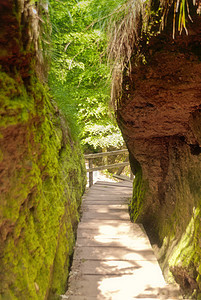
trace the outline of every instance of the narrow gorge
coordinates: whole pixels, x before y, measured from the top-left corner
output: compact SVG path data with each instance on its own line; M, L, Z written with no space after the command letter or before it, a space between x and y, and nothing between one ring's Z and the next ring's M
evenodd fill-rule
M81 201L86 185L86 173L83 148L89 153L124 148L125 143L128 149L131 167L134 175L133 196L129 204L130 221L142 223L149 237L167 281L179 283L184 299L201 299L201 88L201 1L180 0L168 1L120 1L114 5L114 1L74 1L18 0L1 0L0 7L0 157L0 300L57 300L66 291L80 214ZM113 68L112 92L119 129L113 117L114 113L108 107L110 89L109 85L111 72L106 61ZM79 141L77 132L73 130L75 120L79 122L83 146ZM49 73L52 58L55 64ZM106 45L109 39L111 44L106 52ZM57 106L64 108L64 115ZM119 127L124 139L124 144Z

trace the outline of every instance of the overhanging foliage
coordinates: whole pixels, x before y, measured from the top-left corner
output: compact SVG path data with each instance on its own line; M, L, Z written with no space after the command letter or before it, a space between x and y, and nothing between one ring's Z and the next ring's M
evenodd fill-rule
M58 102L60 107L72 122L71 127L73 126L76 135L80 135L83 144L91 146L94 148L101 147L118 147L123 144L123 140L111 112L109 114L110 88L110 70L107 61L107 37L105 29L114 10L121 4L121 0L117 3L113 1L99 1L95 0L78 2L73 0L69 1L64 0L62 1L50 1L51 20L52 24L52 65L49 77L49 81L52 91ZM80 126L75 128L75 123Z
M117 15L111 18L110 27L109 25L110 40L108 50L108 54L112 69L112 86L111 97L113 105L115 108L121 95L121 91L123 71L127 71L128 75L130 72L130 59L135 54L141 62L145 63L146 61L144 56L142 55L140 47L140 42L142 39L147 40L148 44L151 36L160 34L167 26L172 26L172 34L173 40L176 36L176 34L182 34L184 32L188 35L187 23L193 22L193 17L190 12L201 14L201 4L200 0L168 0L154 1L148 0L144 1L140 0L128 0L119 10ZM168 23L168 19L170 19L170 23Z

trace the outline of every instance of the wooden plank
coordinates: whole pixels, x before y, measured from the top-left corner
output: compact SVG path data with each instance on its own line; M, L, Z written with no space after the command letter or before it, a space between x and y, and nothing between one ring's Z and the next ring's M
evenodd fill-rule
M136 297L129 298L128 299L126 295L125 296L123 299L124 300L138 300L136 299L150 300L156 299L161 300L161 299L166 300L173 300L184 299L177 296L172 296L170 295L171 298L167 298L165 294L164 298L162 295L158 297L154 297L156 296L149 298L151 297L146 296L146 299L144 295L140 295L136 298ZM61 300L67 300L65 299L72 300L108 300L108 298L103 298L103 296L98 297L100 296L99 295L94 297L90 297L82 295L83 296L72 296L72 295L67 298L61 298ZM123 300L115 296L111 296L110 300Z
M132 195L132 189L128 190L128 188L124 189L125 188L121 188L123 189L123 194L121 193L121 189L114 189L114 193L111 195L107 192L110 192L106 189L98 188L95 190L93 188L94 184L90 189L88 193L84 194L83 199L83 200L87 198L88 200L91 196L93 199L93 197L98 199L100 198L101 200L104 196L105 200L113 199L112 198L116 197L117 194L119 199L123 199L127 198L127 199L129 198L127 197ZM105 197L106 195L110 197L108 198ZM110 189L112 188L111 186Z
M84 205L100 205L115 204L119 204L123 202L122 201L121 199L112 198L114 199L107 200L104 198L102 199L96 200L98 199L92 200L93 199L85 200L83 204ZM129 201L127 198L123 203L124 204L128 206Z
M130 220L129 216L127 211L124 212L120 211L113 211L115 210L108 212L107 214L105 213L95 212L91 213L91 211L85 212L84 213L83 218L82 216L82 221L84 221L92 219L92 220L97 219L100 221L101 220Z
M98 236L94 238L87 238L89 239L79 237L79 241L77 242L77 246L80 247L88 246L91 247L96 247L94 246L101 247L106 247L104 246L111 247L116 247L114 248L121 247L125 247L128 249L135 249L139 250L144 249L150 249L150 244L147 240L142 238L139 240L140 239L131 238L131 237L126 239L124 238L110 238L100 237Z
M129 192L127 197L120 197L122 196L118 194L120 193L113 193L115 194L111 196L111 194L108 198L107 194L101 194L98 192L93 192L89 194L88 194L87 198L84 198L83 200L83 204L84 204L86 199L87 200L93 201L93 200L97 201L101 200L99 201L107 201L108 205L109 204L111 199L111 201L116 200L116 201L121 199L122 203L127 203L131 197L131 192L130 194Z
M79 227L79 232L80 238L84 232L85 232L90 235L88 239L91 239L91 235L95 240L100 240L101 238L110 239L120 240L123 244L124 242L127 248L130 243L134 246L134 241L136 244L136 241L149 243L150 248L151 247L150 242L147 236L142 232L141 231L137 232L136 229L127 227L126 225L120 225L123 224L129 224L129 220L121 220L119 223L120 228L117 228L109 226L96 226L92 227L93 225L91 227L91 228L87 227L87 223L93 221L101 222L99 223L110 221L118 222L118 220L102 220L90 219L87 221L82 221L82 227ZM135 233L134 235L132 234Z
M108 199L107 195L101 195L103 196L97 195L90 195L87 199L83 199L82 205L84 205L90 202L97 202L103 205L109 205L116 204L113 202L121 203L123 205L127 205L127 208L130 200L130 197L124 198L120 198L118 195L114 195ZM128 195L130 196L130 194Z
M97 212L109 212L111 210L124 210L128 211L128 205L126 204L106 204L108 205L102 204L96 205L92 205L85 203L83 203L82 208L83 211L92 210L96 211Z
M133 188L132 184L128 182L115 182L117 183L113 182L99 181L98 180L95 184L94 188L96 188L96 186L112 186L116 188L120 187L123 188Z
M73 267L72 271L75 272L80 272L81 274L90 275L117 275L130 274L134 274L140 269L144 268L145 271L148 272L152 269L154 273L158 271L159 265L158 267L158 263L156 260L152 261L122 261L117 260L113 261L103 260L87 260L81 259L83 260L76 260Z
M113 194L111 195L109 194L110 190L108 189L98 188L95 190L93 190L93 186L90 191L87 195L87 198L93 196L94 198L98 198L98 197L102 198L105 197L105 198L109 200L111 198L115 198L113 197L118 196L118 198L123 198L121 195L122 190L123 190L124 199L127 195L131 196L132 194L132 190L131 188L129 192L128 189L124 189L124 188L117 190L119 189L114 189ZM111 186L110 189L112 188ZM107 195L107 198L106 197Z
M125 166L129 165L129 162L124 162L122 163L117 163L108 165L95 167L86 169L87 172L97 171L100 170L111 169L123 166Z
M159 289L160 294L156 296L150 295L149 297L146 293L146 295L138 295L136 299L136 297L132 297L132 299L129 295L129 299L126 294L123 298L123 299L124 300L135 300L139 299L146 300L151 300L155 299L162 300L160 299L167 300L176 300L183 299L183 297L179 296L179 292L177 291L173 294L172 290L171 290L168 288L163 288L161 293ZM103 295L102 297L98 295L94 297L83 296L85 295L79 296L80 295L74 296L72 295L67 298L61 298L61 300L67 300L65 299L72 300L108 300L107 296L105 299ZM122 300L122 299L115 295L116 296L111 296L109 299L112 300ZM165 289L165 293L164 291Z
M75 260L79 259L94 260L107 260L111 261L115 260L132 261L141 261L146 260L153 261L157 261L153 251L149 246L149 249L145 249L139 250L123 248L117 247L118 248L113 247L109 247L105 246L106 247L77 247L74 254L74 258Z
M140 224L132 223L129 221L123 221L119 223L118 220L102 220L100 223L100 220L90 220L87 222L80 222L79 225L79 229L83 228L86 229L97 229L101 230L103 228L107 229L105 230L115 229L115 231L121 230L120 231L122 232L123 230L126 234L127 233L126 230L131 230L136 232L137 234L137 236L142 235L147 238L147 235L144 233L139 225Z
M81 220L81 222L79 224L79 228L85 228L90 227L88 228L93 228L104 225L112 225L116 227L119 226L129 225L131 224L130 219L125 221L118 222L118 220L110 220L112 219L105 220L101 220L101 221L97 219L93 219L95 220L91 220L85 221L85 222ZM145 237L147 238L146 234ZM134 223L133 224L134 226Z
M99 229L95 228L88 229L86 228L78 228L77 235L78 237L87 238L87 237L90 238L95 236L97 238L105 237L108 238L125 238L125 236L128 236L128 238L136 237L134 238L140 239L140 238L144 239L144 234L140 233L136 233L135 230L131 229L121 229L123 230L107 227L103 227Z
M122 200L125 204L125 197L120 197L119 191L117 194L114 190L114 194L111 196L112 195L108 195L108 193L100 194L98 190L95 194L95 192L91 192L87 197L87 200L96 200L96 201L100 200L107 201L108 205L109 204L111 199L111 201L114 200ZM127 200L126 198L127 202L131 197L131 193L128 193ZM86 197L84 200L83 198L83 205L85 202Z
M105 152L90 154L85 154L84 157L86 159L97 158L106 156L117 155L125 153L128 153L128 150L126 149L121 149L123 150L119 150L113 151Z
M103 192L103 194L108 193L109 196L113 196L115 192L116 193L119 193L120 197L125 196L128 194L132 194L133 186L132 182L129 182L125 181L123 182L119 182L121 183L117 185L116 183L105 184L99 183L97 185L97 182L90 188L84 196L84 197L88 197L88 195L90 195L95 192L100 191L98 194L102 195ZM111 194L111 190L112 188L112 192Z
M138 276L128 274L122 275L117 276L117 275L112 276L100 275L95 276L93 275L85 275L84 279L82 278L79 283L74 285L70 286L69 298L66 299L73 300L131 300L142 299L151 300L155 299L162 300L176 300L183 299L179 292L177 288L168 286L157 276L157 272L155 272L155 276L150 276L150 272L143 277L139 281ZM64 300L66 298L61 298ZM149 279L146 278L149 276Z
M132 188L131 189L133 188L133 184L129 182L111 182L97 181L94 186L94 190L97 186L100 187L109 187L107 186L114 187L116 189L120 188L119 187L124 189L128 191L128 188Z
M95 197L91 195L91 196L86 199L83 200L82 205L89 204L93 204L91 205L95 204L97 205L101 204L99 205L117 204L121 203L128 206L129 202L129 198L124 198L122 199L118 197L114 196L115 197L110 197L110 199L107 199L107 197L101 197L97 196Z
M111 233L106 234L102 234L97 230L92 230L90 231L86 229L87 230L79 230L78 228L77 237L80 238L89 238L89 239L94 237L95 234L96 238L96 239L100 239L106 237L110 238L114 238L121 239L125 237L126 236L122 233L117 234L119 235L114 235ZM128 234L128 235L130 239L133 235L133 233L131 232L129 233ZM139 237L140 239L140 236Z
M138 298L142 296L146 299L160 299L160 288L164 288L166 285L162 276L162 275L157 272L155 272L155 276L149 276L154 273L150 272L146 273L140 269L136 274L112 275L82 275L79 280L75 280L69 283L69 292L72 291L74 296L83 296L94 297L101 300L105 299L108 300L114 299L115 300L128 300Z
M93 193L91 192L99 191L103 191L104 194L106 191L110 191L110 196L113 196L113 191L111 195L111 189L112 189L116 192L120 193L120 196L125 196L125 194L132 193L133 187L133 186L132 182L124 181L120 183L122 183L122 186L118 185L119 186L115 186L115 183L108 185L99 184L95 183L88 191L86 194L87 195Z

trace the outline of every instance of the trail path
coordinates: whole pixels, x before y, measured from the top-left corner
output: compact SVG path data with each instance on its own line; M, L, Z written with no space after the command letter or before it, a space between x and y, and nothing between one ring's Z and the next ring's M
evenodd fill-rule
M128 211L128 199L132 194L132 185L128 182L118 183L98 181L84 196L82 208L83 214L82 219L78 227L77 240L69 282L69 287L67 293L63 295L63 299L76 300L120 300L143 299L180 299L177 289L173 289L166 284L148 238L141 224L134 224L130 222Z

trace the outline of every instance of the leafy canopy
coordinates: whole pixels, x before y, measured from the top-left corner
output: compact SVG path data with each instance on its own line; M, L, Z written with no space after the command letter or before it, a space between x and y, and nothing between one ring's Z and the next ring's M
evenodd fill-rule
M126 1L122 0L115 1L113 0L86 0L82 1L70 0L50 0L50 14L52 26L52 65L49 77L49 83L52 91L60 107L66 115L68 119L70 119L76 133L78 129L74 127L76 123L79 127L79 134L84 145L92 146L93 148L118 147L124 143L111 111L109 113L110 87L110 71L107 62L106 47L107 49L107 39L106 30L111 14L121 6Z

